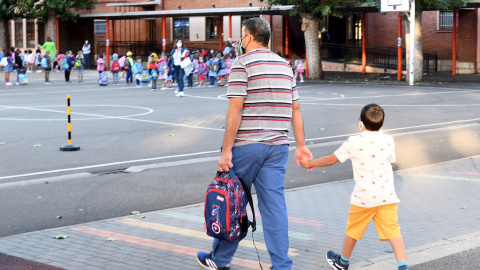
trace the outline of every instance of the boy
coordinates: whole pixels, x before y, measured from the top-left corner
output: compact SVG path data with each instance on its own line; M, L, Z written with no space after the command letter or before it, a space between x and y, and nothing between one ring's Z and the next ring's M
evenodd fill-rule
M75 66L77 70L78 74L78 81L79 83L83 82L83 77L85 65L85 61L83 55L83 51L78 51L77 53L77 57L75 62Z
M159 72L154 58L151 55L149 58L149 63L148 70L149 74L151 77L151 91L156 91L156 85Z
M393 169L396 160L394 143L393 138L379 131L383 124L385 114L382 108L376 104L369 104L362 108L359 126L362 131L360 135L350 136L334 154L313 160L302 159L301 163L304 168L331 166L339 161L342 163L351 158L353 168L355 187L351 197L351 204L343 246L341 255L329 250L326 255L327 262L335 269L348 269L350 258L357 241L361 239L369 223L373 218L379 237L383 241L388 240L393 248L398 264L398 270L408 270L405 248L398 223L397 208L398 199L394 188Z
M126 81L127 85L133 85L133 75L132 68L134 64L132 57L132 52L128 51L126 55L126 59L124 65L124 70L126 70Z
M136 81L136 87L142 87L141 82L141 75L143 68L143 64L141 56L137 56L136 58L137 62L135 63L135 67L133 68Z

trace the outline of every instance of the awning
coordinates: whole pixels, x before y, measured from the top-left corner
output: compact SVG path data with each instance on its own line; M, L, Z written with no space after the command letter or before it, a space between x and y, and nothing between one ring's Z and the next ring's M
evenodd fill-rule
M78 17L86 19L136 19L147 18L162 17L163 15L170 17L215 16L225 16L230 14L235 15L256 15L260 14L271 15L283 15L287 11L291 10L294 6L290 5L288 6L274 6L269 8L265 7L247 7L225 8L194 9L186 9L147 11L123 12L99 13L94 13L82 14Z

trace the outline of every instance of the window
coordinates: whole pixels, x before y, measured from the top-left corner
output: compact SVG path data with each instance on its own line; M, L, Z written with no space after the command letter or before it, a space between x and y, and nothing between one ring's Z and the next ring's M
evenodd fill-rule
M106 34L106 21L94 21L94 34Z
M188 40L189 38L189 19L184 18L174 19L174 35L175 39Z
M207 17L206 20L206 39L209 40L215 39L219 39L219 18L217 17Z
M23 40L23 21L15 21L15 47L19 48L23 48L24 47Z
M439 14L439 25L438 30L453 30L453 11L440 11Z
M35 38L35 22L33 21L27 21L26 29L27 31L27 46L25 47L34 48L36 47Z

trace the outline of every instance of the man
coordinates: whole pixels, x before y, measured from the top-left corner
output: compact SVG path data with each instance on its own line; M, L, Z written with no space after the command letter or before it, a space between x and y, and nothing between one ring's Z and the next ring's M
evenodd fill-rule
M221 156L218 162L218 169L224 172L232 168L248 187L255 185L259 210L262 216L263 230L273 269L291 269L292 261L287 255L289 247L288 228L288 219L284 194L284 183L289 150L288 131L291 123L294 132L297 149L295 158L298 166L301 158L313 157L305 144L302 118L298 100L299 99L291 67L286 61L266 48L270 38L270 26L266 20L258 17L245 20L242 25L242 37L240 41L246 53L235 60L232 66L227 92L229 103L226 118L226 126ZM198 252L197 261L206 269L229 269L229 264L239 244L214 238L212 253Z
M82 50L85 61L85 69L90 69L90 64L91 66L90 59L91 49L91 45L90 45L88 40L86 40L84 46L83 44Z

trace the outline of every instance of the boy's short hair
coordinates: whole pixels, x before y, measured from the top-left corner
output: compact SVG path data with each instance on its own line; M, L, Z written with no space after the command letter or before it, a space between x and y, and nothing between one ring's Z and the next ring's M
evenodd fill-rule
M142 60L142 57L140 56L138 56L137 55L136 60Z
M367 130L372 131L378 131L383 125L384 120L385 116L384 110L378 105L373 103L365 106L362 108L360 118L364 125Z

